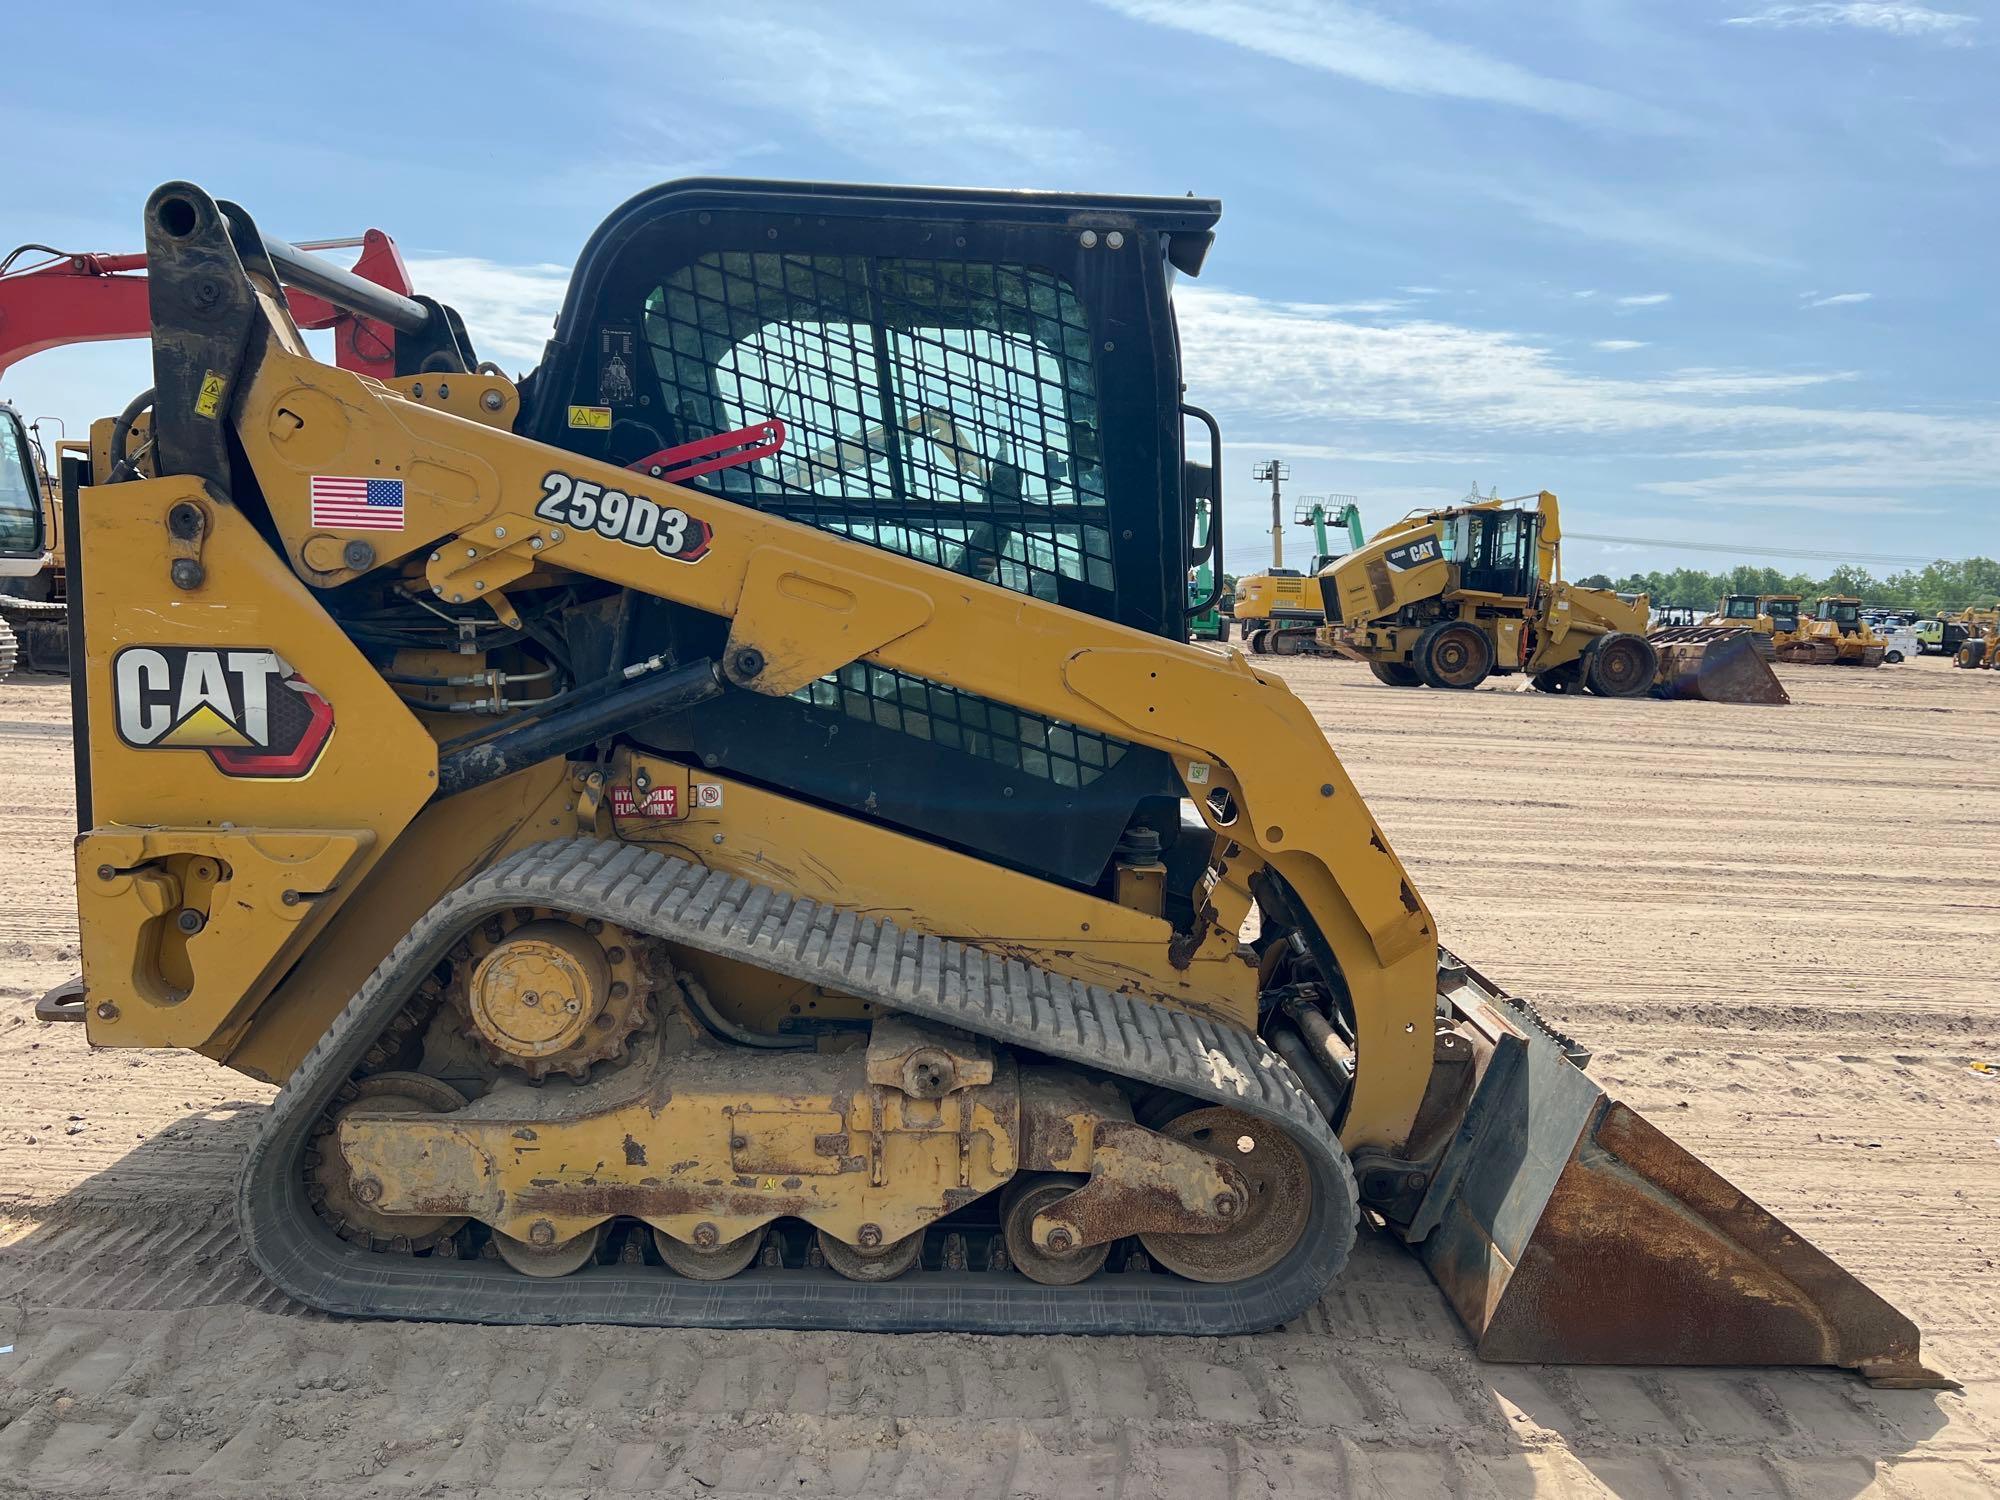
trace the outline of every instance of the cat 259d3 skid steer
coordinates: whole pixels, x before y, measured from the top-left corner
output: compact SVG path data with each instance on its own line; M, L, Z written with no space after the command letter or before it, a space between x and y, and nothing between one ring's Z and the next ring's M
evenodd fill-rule
M238 1205L248 1253L291 1296L334 1313L491 1321L1212 1334L1269 1328L1306 1310L1340 1273L1363 1217L1416 1248L1488 1357L1577 1361L1837 1364L1890 1384L1934 1384L1907 1319L1589 1079L1581 1050L1440 946L1433 918L1306 708L1243 658L1185 644L1192 520L1183 442L1192 415L1213 472L1220 431L1182 402L1170 283L1200 270L1220 207L1206 201L688 181L634 197L586 245L541 366L517 384L477 360L447 308L383 291L260 233L243 210L175 181L145 206L155 383L148 403L94 429L90 473L69 475L81 693L77 878L85 972L74 996L95 1045L189 1047L283 1086L250 1153ZM396 328L397 376L379 381L311 358L279 292L288 283Z

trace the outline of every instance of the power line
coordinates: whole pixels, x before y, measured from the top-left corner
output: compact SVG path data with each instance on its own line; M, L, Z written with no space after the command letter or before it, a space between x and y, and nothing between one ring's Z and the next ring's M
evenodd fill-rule
M1734 544L1706 543L1578 532L1565 529L1563 535L1567 539L1586 540L1724 555L1748 555L1787 559L1806 559L1822 561L1892 563L1922 565L1944 560L1931 556L1877 554L1804 548L1769 548Z

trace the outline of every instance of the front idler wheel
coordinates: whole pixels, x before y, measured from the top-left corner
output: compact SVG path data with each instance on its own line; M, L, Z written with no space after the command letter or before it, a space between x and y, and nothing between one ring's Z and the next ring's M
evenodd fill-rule
M1142 1246L1156 1262L1191 1280L1212 1283L1238 1282L1272 1269L1295 1247L1310 1218L1312 1206L1311 1178L1303 1153L1276 1125L1225 1107L1209 1107L1187 1113L1161 1127L1160 1133L1221 1158L1243 1175L1250 1198L1233 1227L1213 1234L1141 1233Z
M1489 675L1493 665L1492 645L1486 634L1475 626L1462 621L1442 621L1427 628L1419 638L1414 653L1415 665L1426 685L1440 689L1467 690L1475 687Z
M352 1084L352 1097L327 1115L306 1159L306 1188L315 1210L345 1239L377 1249L417 1252L433 1249L467 1222L464 1216L390 1214L371 1206L382 1194L381 1184L368 1179L355 1182L339 1145L339 1126L345 1120L365 1115L449 1113L465 1107L467 1099L446 1082L417 1072L393 1071L371 1075Z
M1106 1264L1112 1242L1061 1249L1036 1247L1032 1238L1032 1226L1036 1215L1086 1184L1087 1177L1068 1174L1046 1174L1016 1179L1003 1191L1000 1210L1002 1231L1010 1263L1033 1281L1047 1285L1072 1285L1088 1279Z

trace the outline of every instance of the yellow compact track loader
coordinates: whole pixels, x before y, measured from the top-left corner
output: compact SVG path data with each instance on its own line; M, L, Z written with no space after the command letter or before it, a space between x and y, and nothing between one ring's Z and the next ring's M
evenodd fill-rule
M1440 945L1435 920L1306 707L1243 657L1185 643L1192 528L1183 417L1215 423L1183 405L1170 282L1200 271L1220 209L1214 201L691 180L628 201L583 249L546 357L518 384L480 363L451 311L367 284L259 232L243 210L173 181L145 206L155 379L143 445L131 416L93 430L92 484L72 493L82 980L44 1005L83 1018L94 1045L191 1048L282 1087L249 1153L237 1207L248 1253L293 1298L333 1313L474 1321L1216 1334L1268 1329L1308 1310L1339 1277L1363 1219L1419 1253L1488 1358L1633 1363L1827 1363L1888 1384L1935 1385L1908 1319L1591 1080L1583 1050ZM395 327L398 375L379 381L313 359L286 310L281 281Z
M1368 664L1377 679L1388 686L1469 690L1490 677L1525 672L1539 691L1562 694L1584 690L1607 697L1655 695L1725 702L1784 703L1790 700L1742 632L1685 627L1647 635L1649 601L1567 583L1560 575L1560 508L1553 493L1512 500L1488 499L1408 516L1336 562L1321 580L1329 622L1318 634L1324 647Z

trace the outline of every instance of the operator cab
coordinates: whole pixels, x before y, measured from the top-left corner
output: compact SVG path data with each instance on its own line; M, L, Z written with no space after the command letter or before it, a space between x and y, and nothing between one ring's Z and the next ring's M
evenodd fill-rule
M42 569L47 542L44 534L42 496L38 450L18 410L0 402L0 577L30 576Z
M542 365L525 385L521 431L537 440L1179 643L1212 600L1191 596L1189 569L1214 557L1221 517L1198 514L1213 483L1189 475L1219 472L1220 433L1206 414L1184 406L1171 282L1200 271L1221 207L1214 200L705 180L668 183L627 201L584 247ZM784 699L735 692L636 737L738 774L891 822L1041 875L1094 887L1131 826L1147 826L1169 845L1179 836L1181 786L1165 754L886 668L856 662ZM728 622L641 596L606 597L595 625L587 609L569 611L572 655L597 671L658 651L680 660L720 655ZM1184 421L1206 428L1205 454L1188 455Z
M1755 596L1742 596L1732 595L1727 597L1723 613L1725 619L1756 619L1760 612L1758 601Z
M1440 528L1444 559L1459 565L1459 591L1487 593L1509 598L1529 598L1537 581L1541 515L1535 511L1481 508L1448 512Z
M1859 628L1859 600L1823 598L1817 604L1816 618L1821 621L1830 621L1836 623L1840 632L1844 634L1856 633Z
M1769 616L1780 631L1796 631L1798 623L1800 601L1796 598L1782 598L1768 597L1762 600L1762 612Z

